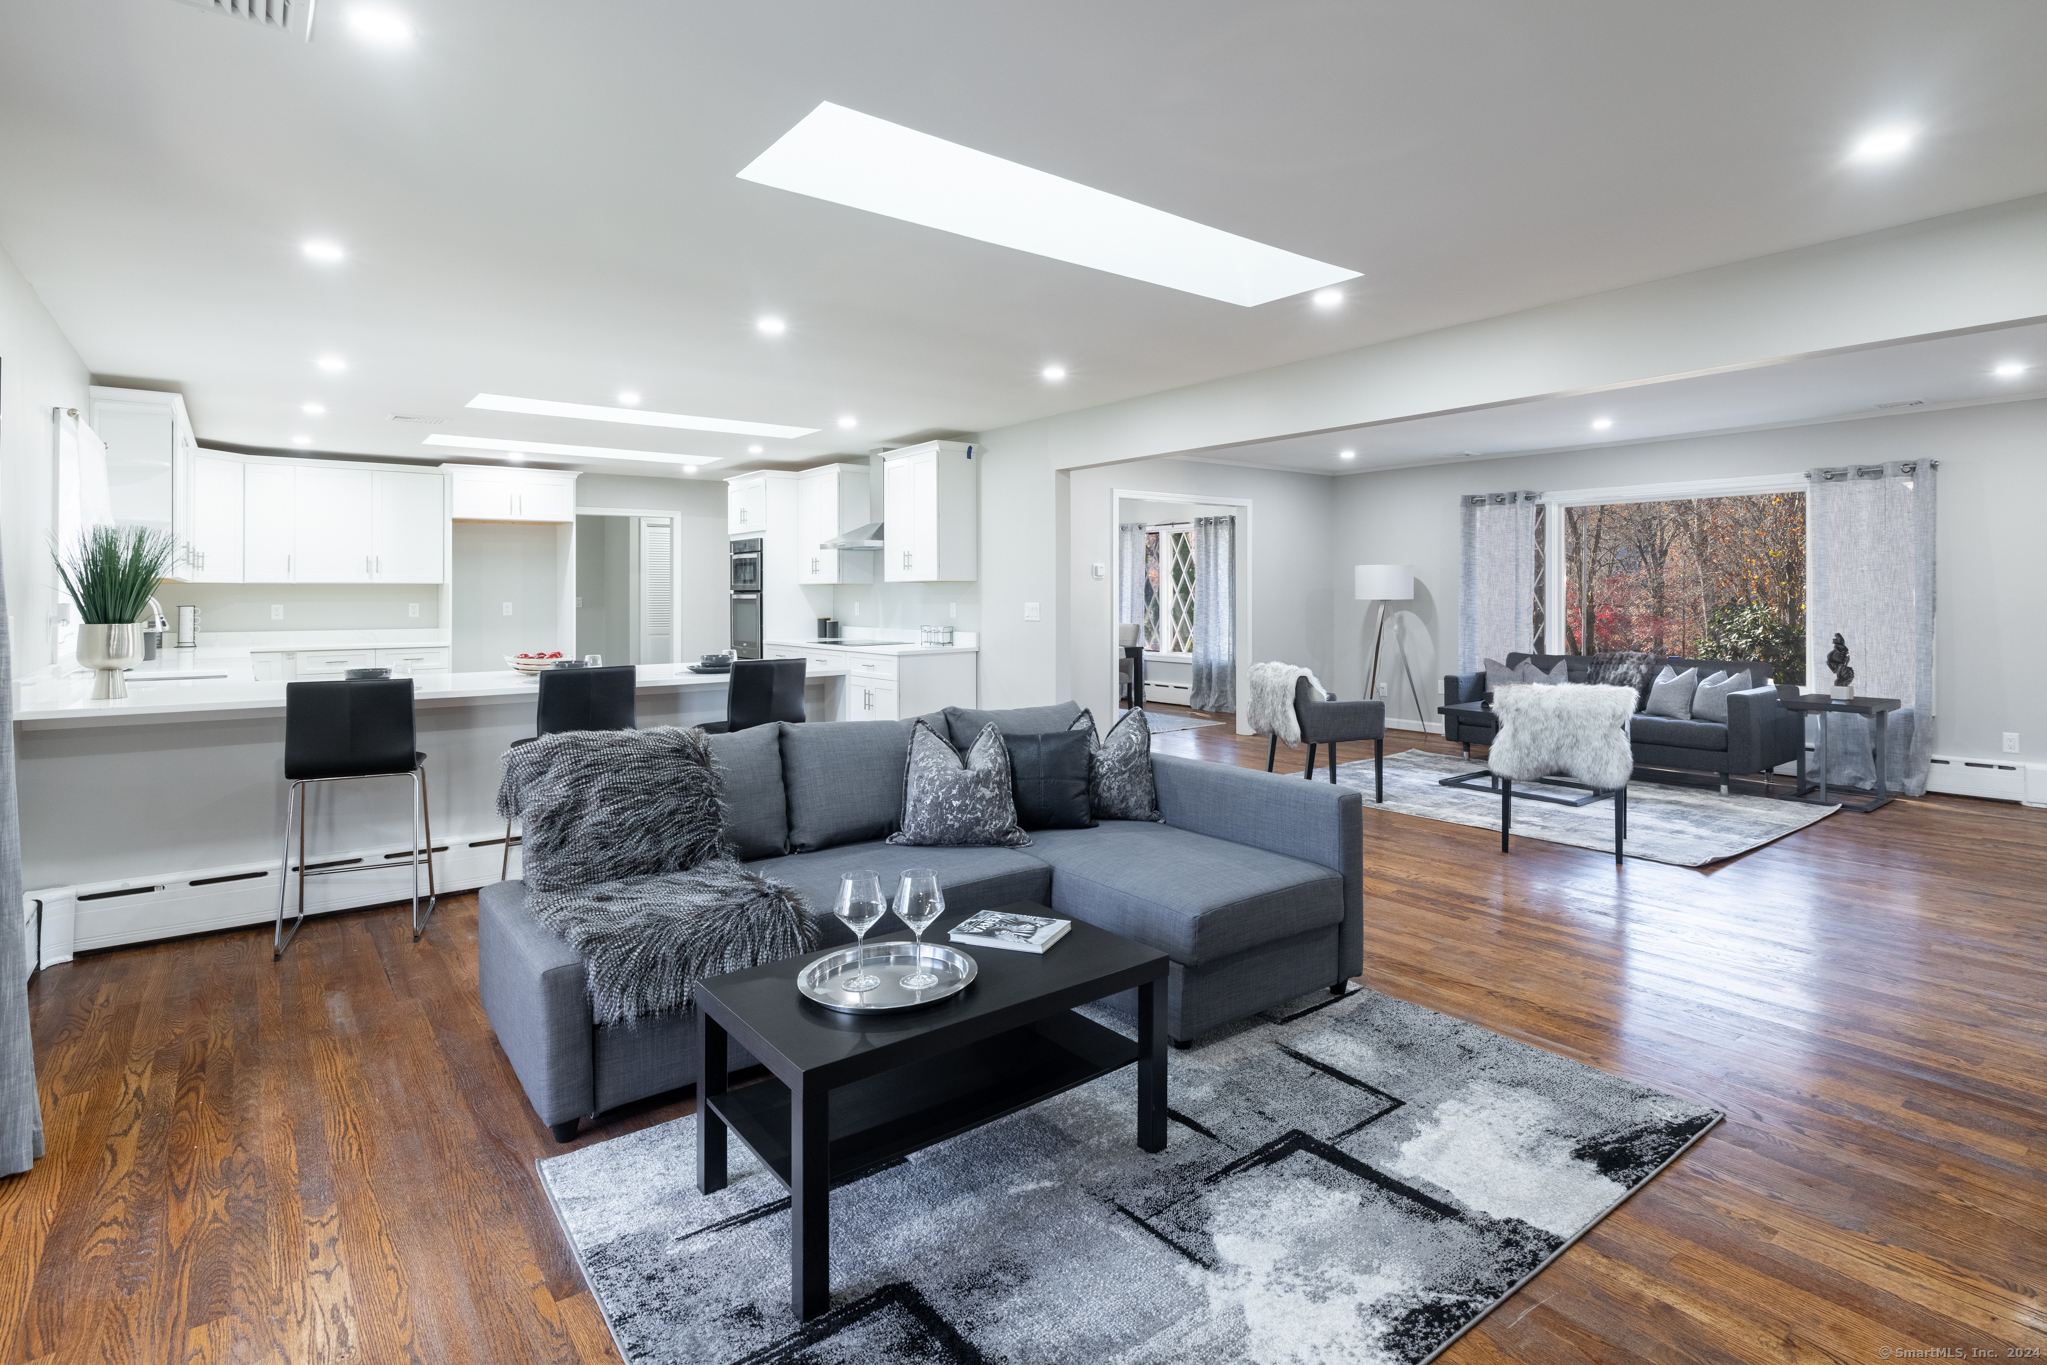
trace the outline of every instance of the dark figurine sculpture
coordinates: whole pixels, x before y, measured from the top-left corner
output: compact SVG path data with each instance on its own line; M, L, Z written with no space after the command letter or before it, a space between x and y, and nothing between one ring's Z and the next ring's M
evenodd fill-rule
M1850 664L1850 652L1841 633L1836 633L1833 638L1833 649L1825 658L1825 662L1834 675L1836 686L1845 688L1852 684L1855 674L1854 670Z

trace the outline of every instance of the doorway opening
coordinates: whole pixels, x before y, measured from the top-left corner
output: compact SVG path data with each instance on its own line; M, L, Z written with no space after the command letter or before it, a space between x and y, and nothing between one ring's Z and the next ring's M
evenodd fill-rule
M1245 674L1250 662L1250 501L1243 499L1208 498L1120 489L1113 492L1114 545L1112 655L1118 713L1135 704L1167 714L1232 721L1241 710Z
M673 515L578 514L577 525L575 651L580 656L599 655L605 664L671 664L677 662L677 524Z

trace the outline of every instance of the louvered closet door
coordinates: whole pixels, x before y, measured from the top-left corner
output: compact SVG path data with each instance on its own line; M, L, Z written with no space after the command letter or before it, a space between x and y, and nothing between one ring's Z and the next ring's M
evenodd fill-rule
M639 524L639 637L636 643L636 664L674 663L675 580L674 575L674 523L669 519L641 518Z

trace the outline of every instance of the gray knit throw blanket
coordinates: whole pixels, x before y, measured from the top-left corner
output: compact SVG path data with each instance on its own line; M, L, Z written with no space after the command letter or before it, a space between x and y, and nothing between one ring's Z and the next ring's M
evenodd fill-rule
M800 893L747 869L733 858L725 836L724 779L703 730L662 727L645 730L564 732L510 749L498 798L500 815L523 818L523 875L532 912L582 955L595 1019L603 1025L685 1008L700 979L808 952L818 945L818 929Z

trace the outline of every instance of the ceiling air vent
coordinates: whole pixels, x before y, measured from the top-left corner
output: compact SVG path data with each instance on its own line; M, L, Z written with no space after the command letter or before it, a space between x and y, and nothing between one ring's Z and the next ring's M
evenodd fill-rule
M1878 410L1892 410L1914 408L1924 406L1926 400L1910 400L1897 402L1881 403L1875 405Z
M224 15L246 20L259 26L284 32L291 31L295 12L310 8L310 0L183 0L183 3Z
M437 416L391 414L388 419L392 422L427 426L438 426L447 425L451 419Z

